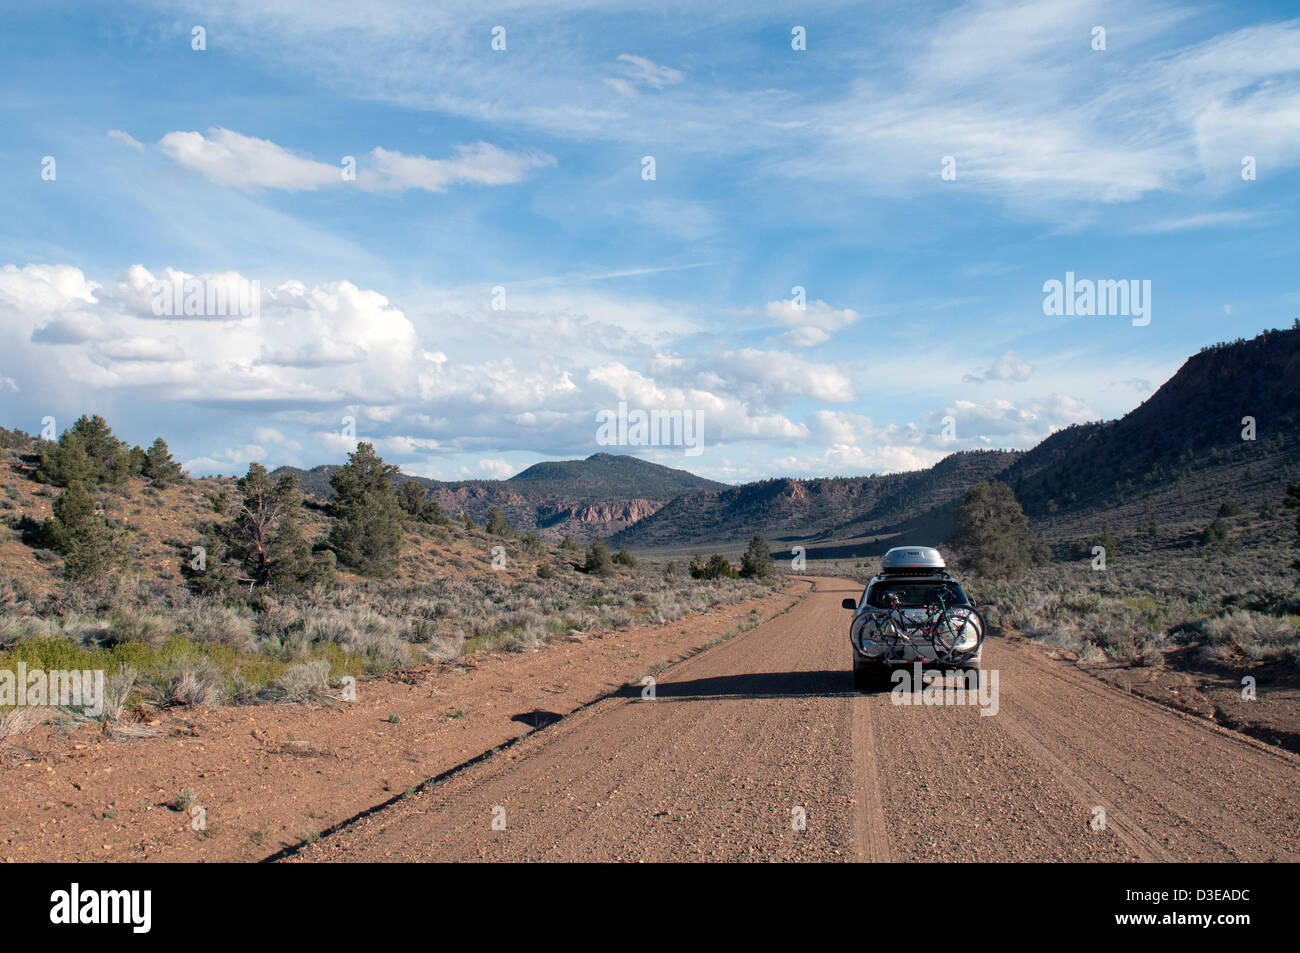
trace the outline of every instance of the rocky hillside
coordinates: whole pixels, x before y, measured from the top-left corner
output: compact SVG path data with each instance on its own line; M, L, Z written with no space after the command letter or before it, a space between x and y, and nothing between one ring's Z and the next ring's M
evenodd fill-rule
M1004 474L1028 513L1034 517L1114 507L1134 499L1162 494L1182 481L1197 481L1205 472L1242 464L1268 469L1299 459L1300 437L1296 422L1300 409L1300 331L1299 327L1209 347L1188 359L1175 376L1138 407L1118 420L1079 426L1057 433L1029 452ZM1254 421L1254 439L1243 438L1247 417Z
M583 460L551 461L535 464L506 480L440 481L405 475L397 479L420 484L451 516L465 514L482 523L492 507L497 507L514 528L522 532L530 530L559 539L568 533L580 539L610 535L653 515L668 501L686 494L718 492L727 485L680 470L659 465L634 456L599 452ZM337 466L325 465L305 471L285 466L274 472L296 472L305 491L325 499L332 495L329 480Z
M615 535L613 544L645 548L693 543L735 544L758 532L773 541L818 540L859 536L873 525L898 521L955 500L971 484L997 476L1019 457L1015 452L979 451L953 454L927 470L877 476L799 480L786 478L756 482L706 495L677 498L650 517Z

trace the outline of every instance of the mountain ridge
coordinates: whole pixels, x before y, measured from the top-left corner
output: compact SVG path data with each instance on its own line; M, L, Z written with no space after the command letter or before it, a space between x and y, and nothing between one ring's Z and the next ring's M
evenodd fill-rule
M971 450L955 452L923 470L855 477L773 478L732 486L625 454L596 453L582 460L540 461L506 480L439 481L402 474L396 480L417 482L453 516L465 513L480 522L495 505L517 530L579 537L608 536L612 544L643 549L741 545L755 532L784 543L891 537L912 532L933 540L947 534L954 505L972 484L997 478L1011 485L1031 519L1059 534L1069 534L1111 510L1153 518L1169 508L1167 497L1202 496L1205 485L1227 491L1236 486L1261 499L1300 462L1300 439L1296 425L1300 392L1300 325L1201 349L1147 399L1118 419L1075 424L1054 432L1028 450ZM274 472L297 472L306 490L328 497L328 477L335 467L328 465L306 471L283 467ZM1255 420L1255 439L1243 439L1244 417Z

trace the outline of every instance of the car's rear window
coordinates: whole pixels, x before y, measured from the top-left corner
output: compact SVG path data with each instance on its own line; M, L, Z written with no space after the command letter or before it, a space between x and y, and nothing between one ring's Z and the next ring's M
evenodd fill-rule
M870 589L868 596L869 605L876 608L888 608L887 593L897 593L899 604L904 607L921 607L937 604L939 592L946 587L949 591L945 596L945 600L948 605L960 605L969 604L966 595L956 583L914 580L890 580L874 584Z

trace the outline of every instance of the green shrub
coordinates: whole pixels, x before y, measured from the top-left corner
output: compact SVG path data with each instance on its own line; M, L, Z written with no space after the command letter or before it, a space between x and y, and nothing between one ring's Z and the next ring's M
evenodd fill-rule
M737 578L738 574L725 557L720 554L713 554L706 562L702 562L700 556L695 556L690 563L689 571L692 578L709 580L727 578Z
M612 576L615 572L613 562L606 545L601 537L595 537L587 549L584 572L601 576Z

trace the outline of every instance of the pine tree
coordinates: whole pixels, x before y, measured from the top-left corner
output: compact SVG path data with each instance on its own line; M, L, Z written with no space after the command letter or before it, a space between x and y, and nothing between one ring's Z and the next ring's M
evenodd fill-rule
M166 442L159 436L144 454L144 460L139 472L156 486L160 487L179 482L182 477L182 465L173 459Z
M281 516L269 546L269 573L272 584L281 589L295 589L314 584L328 584L333 578L335 559L334 554L327 551L314 555L301 530L301 517L303 498L297 477L291 473L281 477L276 483L273 495L275 503L280 509Z
M422 518L429 523L442 526L448 526L452 523L444 509L438 501L431 498L425 500L422 512Z
M401 512L392 481L399 468L384 463L370 443L362 442L350 456L348 463L334 472L330 482L335 492L332 509L336 521L330 535L330 542L340 564L362 575L377 576L392 574L396 571L402 543Z
M774 563L767 543L761 535L754 535L741 561L741 577L765 579L771 578L775 573Z
M92 486L98 483L98 468L92 463L81 440L70 430L65 430L57 442L42 441L40 448L40 462L37 472L37 479L43 482L66 487L74 482Z
M227 549L221 562L234 568L240 581L252 587L269 584L272 579L272 549L276 534L284 515L284 496L277 496L266 468L255 462L250 464L247 475L236 482L240 497L235 501L235 518L220 532Z
M98 467L98 482L114 484L120 483L129 476L130 462L127 446L115 436L107 422L98 415L89 416L83 415L73 424L72 431L79 438L92 462Z
M736 578L738 574L727 559L722 554L713 554L706 562L702 561L700 556L696 555L692 560L689 566L690 575L694 578L711 580L721 578Z
M128 471L131 476L143 475L148 458L148 452L136 444L128 452Z
M408 479L400 483L397 489L398 502L402 510L419 522L430 524L449 525L450 521L442 506L428 494L426 490L416 481Z
M88 487L103 483L120 483L130 475L132 467L131 455L127 448L113 433L106 421L98 415L90 416L83 415L61 435L57 443L43 442L41 449L41 461L37 475L40 480L58 485L66 486L75 480Z
M302 495L296 475L286 474L273 484L265 468L257 463L252 463L246 476L237 480L238 496L234 503L233 520L217 528L208 548L210 552L206 567L200 572L186 561L181 570L199 590L246 587L251 591L259 587L292 590L314 583L327 583L333 575L333 553L314 554L301 532Z

